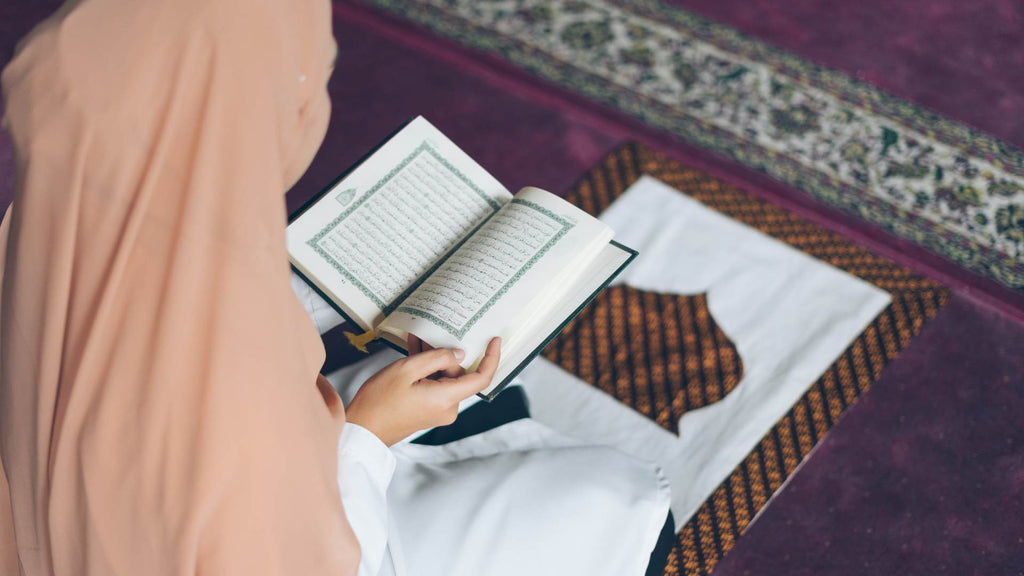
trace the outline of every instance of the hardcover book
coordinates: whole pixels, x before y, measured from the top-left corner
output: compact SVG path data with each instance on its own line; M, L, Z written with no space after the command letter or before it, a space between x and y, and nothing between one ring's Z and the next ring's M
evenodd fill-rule
M288 253L294 269L364 334L348 336L358 346L378 337L404 353L410 332L432 346L465 349L464 369L475 370L491 337L502 336L501 362L490 387L479 395L492 400L637 254L613 240L613 229L554 194L529 186L513 194L426 120L419 116L409 122L292 216L287 232Z

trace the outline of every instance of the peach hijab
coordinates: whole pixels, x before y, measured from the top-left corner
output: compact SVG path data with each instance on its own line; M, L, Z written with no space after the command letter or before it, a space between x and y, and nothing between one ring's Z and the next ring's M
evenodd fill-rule
M14 140L18 170L15 196L0 233L4 256L0 333L0 455L8 479L15 545L0 541L0 551L26 575L174 575L213 574L276 575L355 574L359 559L358 545L344 515L336 482L338 428L315 384L325 354L317 333L291 290L286 252L284 192L306 168L325 133L329 109L326 85L335 51L328 0L79 0L70 2L28 37L2 76L7 126ZM11 536L11 517L0 517L0 539Z

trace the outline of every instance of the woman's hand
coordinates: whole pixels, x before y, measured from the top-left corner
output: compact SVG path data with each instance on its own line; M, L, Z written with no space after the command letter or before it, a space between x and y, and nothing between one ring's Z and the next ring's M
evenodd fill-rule
M464 373L458 363L465 357L462 350L436 349L415 353L420 348L419 341L410 337L409 347L410 355L389 365L365 382L345 411L346 420L369 430L389 446L417 431L451 423L457 418L459 401L485 389L491 382L500 361L500 337L491 340L476 372Z

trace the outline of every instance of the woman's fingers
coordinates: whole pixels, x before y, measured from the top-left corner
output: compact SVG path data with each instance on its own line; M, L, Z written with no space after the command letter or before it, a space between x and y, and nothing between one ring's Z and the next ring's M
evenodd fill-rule
M459 365L441 371L437 373L437 376L441 378L457 378L465 374L465 370Z
M488 344L483 358L480 363L477 373L484 375L489 383L494 376L500 362L501 337L494 337Z
M465 370L459 365L455 365L455 366L442 370L432 375L433 377L456 378L465 373ZM426 342L421 340L420 343L422 352L430 351L435 349L434 347Z
M456 418L460 401L486 388L494 378L500 359L500 339L495 338L489 344L476 372L452 378L431 379L431 375L439 373L452 373L465 358L463 350L437 349L418 352L391 364L366 381L344 411L337 413L340 417L365 427L390 446L415 431L450 423ZM325 379L321 384L328 387L321 390L329 407L333 408L336 396ZM409 339L410 349L415 342Z
M414 380L426 378L438 372L442 372L458 368L460 363L465 356L465 352L458 349L450 349L440 348L423 352L407 357L404 362L404 369L408 370Z
M484 355L476 371L453 379L445 380L442 385L455 397L457 402L487 388L491 383L500 362L500 351L501 341L500 337L495 337L489 342Z
M411 333L407 335L407 347L409 355L416 354L432 350L435 348ZM457 378L466 372L461 366L456 366L442 370L431 376L450 378Z

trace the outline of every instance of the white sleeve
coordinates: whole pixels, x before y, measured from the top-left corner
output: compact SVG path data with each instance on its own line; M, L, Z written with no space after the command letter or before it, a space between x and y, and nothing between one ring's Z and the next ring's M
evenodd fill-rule
M292 270L291 275L291 283L293 290L317 328L319 333L323 334L344 322L344 318L303 279Z
M343 504L348 521L354 532L361 549L361 557L358 576L378 576L386 553L389 536L387 501L386 495L395 467L395 458L390 449L370 431L354 423L345 423L339 444L338 481Z

